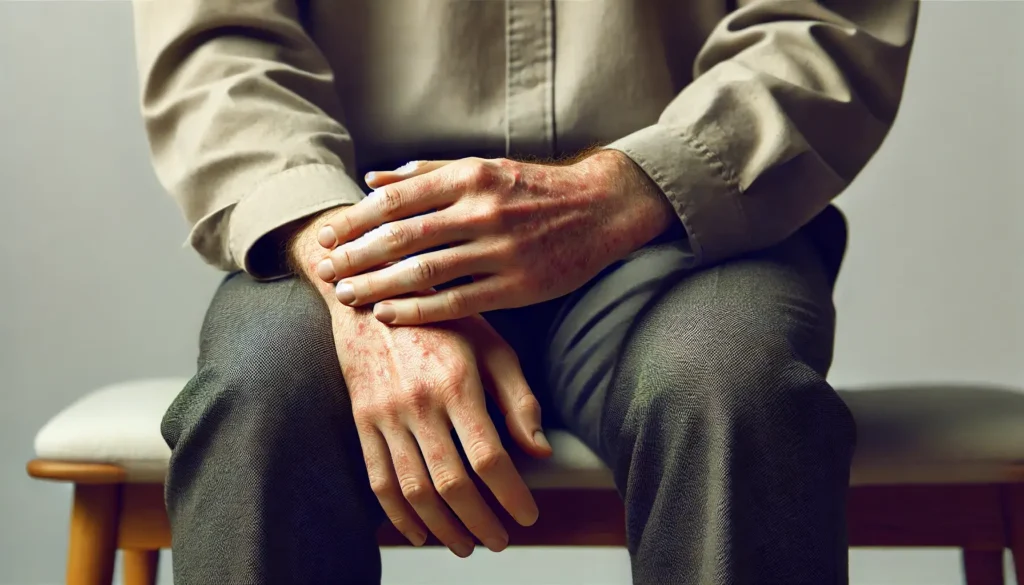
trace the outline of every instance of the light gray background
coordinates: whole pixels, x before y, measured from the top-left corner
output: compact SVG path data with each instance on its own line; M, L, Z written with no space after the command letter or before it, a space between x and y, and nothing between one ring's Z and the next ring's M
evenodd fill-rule
M0 2L0 255L0 375L0 585L55 585L62 581L70 490L66 486L29 481L23 473L36 429L60 407L97 385L139 376L190 374L201 316L219 276L181 246L187 228L152 176L138 113L129 6L126 2ZM880 154L841 200L853 223L852 246L837 294L840 310L838 352L832 378L840 386L889 381L972 380L1024 385L1024 281L1022 211L1024 56L1024 2L932 2L924 6L905 102L897 126ZM385 583L594 584L629 583L628 560L624 551L534 549L492 554L480 550L467 563L441 551L385 551ZM855 584L953 584L962 582L955 551L853 551L851 575ZM165 562L162 583L171 583Z

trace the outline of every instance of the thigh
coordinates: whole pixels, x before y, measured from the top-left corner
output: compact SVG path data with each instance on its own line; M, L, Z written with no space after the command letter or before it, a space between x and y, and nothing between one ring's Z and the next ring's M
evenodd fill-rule
M608 269L586 286L563 300L551 320L540 368L544 377L543 404L560 422L606 459L617 430L603 427L621 424L629 409L675 408L678 403L699 403L707 407L711 400L744 399L773 400L777 399L741 389L734 397L729 382L744 378L753 386L759 376L781 375L796 362L823 377L831 362L834 326L831 273L838 267L825 262L807 237L799 233L776 247L696 271L689 269L690 253L682 241L655 242ZM638 396L642 392L671 393L671 396ZM764 384L783 389L785 384Z

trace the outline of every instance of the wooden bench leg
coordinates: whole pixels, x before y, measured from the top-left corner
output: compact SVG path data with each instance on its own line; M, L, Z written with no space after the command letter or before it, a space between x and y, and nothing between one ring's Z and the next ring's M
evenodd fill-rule
M75 484L70 530L69 551L66 581L67 585L108 585L112 584L117 540L120 488L118 484L91 485L87 484Z
M963 564L966 581L966 585L1005 585L1003 566L1003 551L981 550L965 550L963 552Z
M123 550L124 585L156 585L157 572L159 559L159 550Z

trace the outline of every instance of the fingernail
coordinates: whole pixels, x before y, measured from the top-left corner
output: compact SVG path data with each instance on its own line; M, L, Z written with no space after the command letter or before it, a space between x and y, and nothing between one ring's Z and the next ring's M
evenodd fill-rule
M326 281L333 281L336 275L334 269L333 264L330 259L325 259L317 264L317 273L320 278Z
M460 557L465 558L471 555L473 551L474 547L473 545L461 542L455 543L451 546L451 550Z
M406 536L414 546L421 546L426 542L426 537L424 534L416 532L405 533Z
M367 184L371 183L375 181L377 176L377 172L369 172L365 175L364 179Z
M539 430L534 433L533 438L537 446L543 449L551 449L551 446L543 432Z
M499 537L492 537L485 540L484 543L487 547L489 549L495 552L503 550L508 544L508 540L507 536L503 538Z
M340 282L336 288L336 296L341 303L348 305L355 301L355 296L354 288L350 283Z
M397 317L395 309L390 305L380 303L374 306L374 316L380 321L384 323L392 323Z
M399 167L393 171L396 174L402 174L400 175L408 174L414 171L419 168L423 161L411 161Z
M318 242L324 247L333 247L337 242L337 237L334 229L330 226L324 226L320 231L318 235Z

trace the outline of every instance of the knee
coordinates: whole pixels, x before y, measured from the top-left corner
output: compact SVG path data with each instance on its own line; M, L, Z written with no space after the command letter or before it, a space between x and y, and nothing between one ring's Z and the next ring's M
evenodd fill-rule
M671 443L693 441L727 442L734 445L771 436L781 441L803 444L829 444L843 454L852 454L855 438L855 425L850 411L822 375L800 358L787 337L751 316L692 318L685 324L646 337L647 341L631 347L624 359L618 382L634 386L628 402L619 406L623 429L664 435L658 440Z
M310 326L309 315L286 313L266 316L257 325L235 333L230 352L220 347L216 355L201 356L198 371L167 411L162 424L163 437L173 449L186 440L211 436L241 442L253 441L265 445L301 433L304 428L330 426L336 429L352 416L330 328Z

